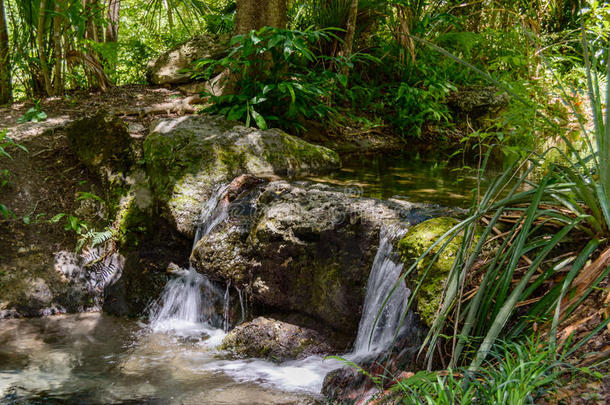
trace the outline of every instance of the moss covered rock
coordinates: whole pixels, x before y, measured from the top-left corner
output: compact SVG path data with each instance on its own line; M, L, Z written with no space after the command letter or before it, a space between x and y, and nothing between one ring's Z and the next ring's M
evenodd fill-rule
M175 84L186 83L193 80L191 78L192 74L186 69L192 68L193 63L200 59L220 59L228 52L230 36L226 35L220 35L202 34L194 37L183 43L176 46L154 58L149 61L146 68L148 80L153 84L161 85L166 84Z
M191 256L191 261L198 271L221 283L226 282L248 292L248 297L254 305L267 311L304 314L352 338L356 335L363 305L366 285L379 243L380 230L382 226L402 221L417 223L426 217L427 207L413 205L406 207L393 202L353 196L328 186L303 182L274 181L258 185L231 201L228 206L229 219L220 224L198 242Z
M144 141L144 157L151 186L167 218L174 222L179 231L190 237L194 234L195 225L203 204L219 184L231 181L234 177L246 173L260 176L273 174L290 175L307 175L340 168L340 161L337 154L329 149L313 145L275 129L263 131L252 128L247 128L235 122L230 122L220 117L196 116L188 116L175 119L158 121L153 126L151 135Z
M461 245L463 237L457 235L443 251L436 262L431 267L417 295L417 308L421 318L428 326L432 324L439 306L446 279ZM438 217L423 222L411 228L401 240L398 245L401 256L406 265L409 266L429 248L445 233L458 223L457 219L446 217ZM421 276L434 256L442 245L442 243L431 251L417 266L418 271L414 281Z
M299 326L269 318L259 317L252 321L236 327L225 337L220 348L231 352L239 356L247 357L264 358L279 362L288 360L304 358L313 355L323 356L333 352L332 348L318 332Z
M105 167L117 172L125 172L130 168L133 162L131 150L132 141L127 124L116 116L103 112L74 121L67 128L67 135L70 146L81 162L96 174Z

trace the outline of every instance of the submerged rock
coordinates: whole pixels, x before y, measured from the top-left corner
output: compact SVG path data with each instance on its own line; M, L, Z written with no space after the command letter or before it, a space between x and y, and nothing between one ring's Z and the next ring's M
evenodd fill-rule
M188 116L175 119L157 121L153 126L151 135L144 141L144 156L147 171L153 191L161 205L162 214L175 223L177 229L189 237L193 237L196 224L203 204L220 184L225 183L242 174L265 175L303 175L319 173L340 167L340 161L337 154L329 149L311 144L277 129L263 130L245 127L236 122L227 121L220 117L198 116Z
M198 242L190 259L194 266L214 280L231 284L245 290L260 314L274 311L305 314L351 337L355 336L360 320L366 285L379 242L379 232L382 225L402 221L416 223L433 215L430 207L406 203L402 204L355 196L324 185L301 182L272 181L245 191L228 205L229 218Z
M430 327L438 309L447 277L462 243L463 237L459 234L450 242L439 256L437 260L430 268L417 294L417 309L424 323ZM401 256L406 266L410 266L443 235L458 223L457 219L446 217L438 217L423 222L411 228L401 240L398 245ZM445 243L439 243L417 266L417 274L415 280L422 275L439 249Z
M264 358L274 361L280 362L288 360L305 358L312 355L324 356L334 351L325 338L316 331L299 326L269 318L259 317L249 322L238 326L225 337L220 348L224 350L228 350L237 355L247 357Z
M190 82L192 74L188 72L188 69L193 67L194 62L200 59L220 59L228 52L230 36L203 34L194 37L183 43L174 47L149 61L146 68L148 80L153 84L161 85L168 84L180 84Z

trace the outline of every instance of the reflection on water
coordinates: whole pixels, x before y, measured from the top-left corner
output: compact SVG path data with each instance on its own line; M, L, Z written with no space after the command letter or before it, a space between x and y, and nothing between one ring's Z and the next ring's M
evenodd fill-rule
M421 155L413 153L405 153L392 155L354 155L343 159L343 165L342 169L321 177L308 177L309 180L322 182L340 186L361 187L365 196L385 199L393 197L402 197L412 202L435 203L443 206L464 207L471 203L472 191L477 187L477 180L473 170L468 170L457 164L448 164L446 159ZM485 178L483 182L483 188L489 179Z
M34 319L0 320L0 403L5 404L288 404L312 403L313 397L307 394L273 389L260 384L238 381L217 370L212 370L214 364L223 361L207 338L208 334L181 336L150 332L145 326L137 322L99 314L78 314Z

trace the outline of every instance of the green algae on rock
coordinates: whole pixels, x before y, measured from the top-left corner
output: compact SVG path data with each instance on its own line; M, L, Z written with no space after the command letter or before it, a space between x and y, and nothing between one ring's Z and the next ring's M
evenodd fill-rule
M340 168L339 156L332 150L311 144L276 129L263 131L252 128L247 128L236 122L230 122L220 117L202 116L187 116L181 118L157 121L153 125L151 133L144 143L144 160L153 192L161 204L163 214L176 224L176 229L188 236L193 235L201 207L217 186L243 174L250 174L259 176L272 175L310 175Z
M428 272L417 294L417 310L423 322L429 326L433 322L440 303L446 279L453 264L462 242L464 236L458 235L448 244ZM398 245L402 260L409 266L437 241L440 237L456 225L460 221L449 217L438 217L423 222L411 228L401 240ZM417 274L413 277L416 281L429 264L431 260L442 245L442 243L431 250L433 251L417 264Z

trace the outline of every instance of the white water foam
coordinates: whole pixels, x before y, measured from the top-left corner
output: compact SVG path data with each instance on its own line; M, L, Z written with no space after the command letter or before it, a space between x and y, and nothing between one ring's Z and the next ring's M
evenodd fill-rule
M177 335L209 335L206 346L215 347L220 344L228 329L229 295L230 283L223 292L191 266L188 273L168 282L156 309L152 311L150 326L154 332L171 332ZM378 315L388 294L393 290L402 270L402 263L394 256L392 242L404 232L398 228L382 229L378 249L367 284L367 291L361 320L353 351L344 355L344 359L357 362L371 357L388 349L396 333L410 293L403 283L399 283L378 319ZM305 359L285 362L280 364L258 359L232 360L218 360L202 364L201 370L221 372L241 382L252 382L288 391L320 392L326 374L345 365L342 361L313 356ZM226 185L218 189L203 208L193 247L227 217L227 207L222 203L228 187ZM212 327L215 310L222 308L223 322ZM243 317L244 312L241 291L238 290Z
M401 236L405 231L398 228L382 230L378 249L367 284L367 291L361 320L353 351L340 356L346 360L356 362L370 358L390 348L399 325L401 316L405 310L410 291L400 282L375 325L375 321L384 301L394 287L402 271L402 264L394 255L392 241ZM241 382L252 382L288 391L301 391L317 393L321 391L325 376L330 372L346 365L343 361L315 356L311 356L305 359L285 362L280 364L258 359L234 360L223 360L206 364L204 369L222 372ZM376 326L371 338L372 326Z
M150 328L155 332L172 332L178 335L194 336L202 333L210 336L210 345L215 345L221 341L225 333L212 326L216 311L217 304L225 299L223 293L205 275L198 273L191 264L187 273L168 281L157 305L150 312ZM208 234L218 225L227 218L227 206L222 202L228 189L228 185L223 185L216 190L203 207L196 230L192 248L192 251L199 240Z

